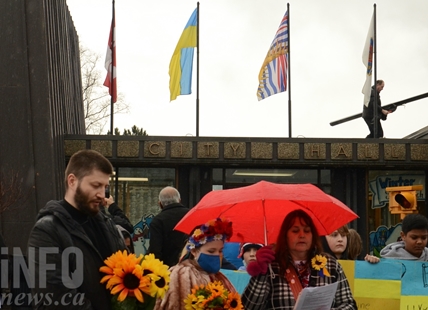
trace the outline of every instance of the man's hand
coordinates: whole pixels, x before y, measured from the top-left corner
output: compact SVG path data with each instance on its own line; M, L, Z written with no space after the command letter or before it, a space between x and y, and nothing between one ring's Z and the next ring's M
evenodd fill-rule
M382 113L385 115L387 115L393 112L391 111L382 109Z
M113 197L114 196L110 195L109 198L104 198L104 206L107 208L112 204L115 202Z

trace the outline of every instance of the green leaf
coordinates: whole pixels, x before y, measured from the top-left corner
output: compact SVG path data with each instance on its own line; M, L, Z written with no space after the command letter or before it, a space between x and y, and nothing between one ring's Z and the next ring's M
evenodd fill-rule
M118 296L118 294L113 296L112 299L112 309L115 310L153 310L156 302L156 298L155 298L143 293L144 301L144 303L140 303L135 297L132 297L128 296L124 301L120 302L117 300Z
M153 310L156 303L156 298L152 297L149 295L143 294L144 296L144 302L143 304L139 303L139 305L138 309L141 310Z
M115 310L136 310L137 308L137 299L133 297L129 297L129 295L124 301L120 302L117 299L117 295L114 295L112 299L112 309Z

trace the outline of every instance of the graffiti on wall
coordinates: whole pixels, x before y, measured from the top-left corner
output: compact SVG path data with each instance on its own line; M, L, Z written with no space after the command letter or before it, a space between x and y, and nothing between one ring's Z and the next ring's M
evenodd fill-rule
M381 175L377 176L375 180L370 181L369 188L372 194L372 209L375 209L384 207L388 204L389 200L389 193L385 191L387 187L408 186L419 185L423 185L425 189L425 174L417 174L413 175L407 174L398 174L396 175ZM423 191L418 191L417 196L417 200L425 200L425 190L421 190Z
M148 251L150 237L149 234L149 227L152 220L154 216L153 214L149 214L147 215L143 215L143 216L139 222L135 225L134 226L134 231L132 235L132 239L134 244L135 252L137 255L141 254L145 255Z
M385 247L386 245L397 241L400 235L402 223L398 223L398 224L389 228L383 225L378 227L376 231L369 232L370 247L369 252L374 255L380 257L379 253L380 253L381 249Z

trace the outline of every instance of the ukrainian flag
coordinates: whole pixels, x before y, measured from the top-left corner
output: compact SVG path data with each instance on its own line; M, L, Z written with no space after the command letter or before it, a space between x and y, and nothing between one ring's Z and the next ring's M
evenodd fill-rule
M169 86L170 90L170 101L175 100L177 96L191 94L191 89L192 73L194 49L197 44L197 9L195 9L186 25L173 54L169 68L170 82Z

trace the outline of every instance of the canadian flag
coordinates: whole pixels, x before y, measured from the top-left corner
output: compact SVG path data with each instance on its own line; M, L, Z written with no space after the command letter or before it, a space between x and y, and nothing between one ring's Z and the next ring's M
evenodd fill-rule
M115 23L115 19L113 18L111 26L108 44L105 61L105 67L107 71L107 75L103 85L109 88L109 93L112 99L112 103L115 103L117 100L117 95L116 62L116 46Z

